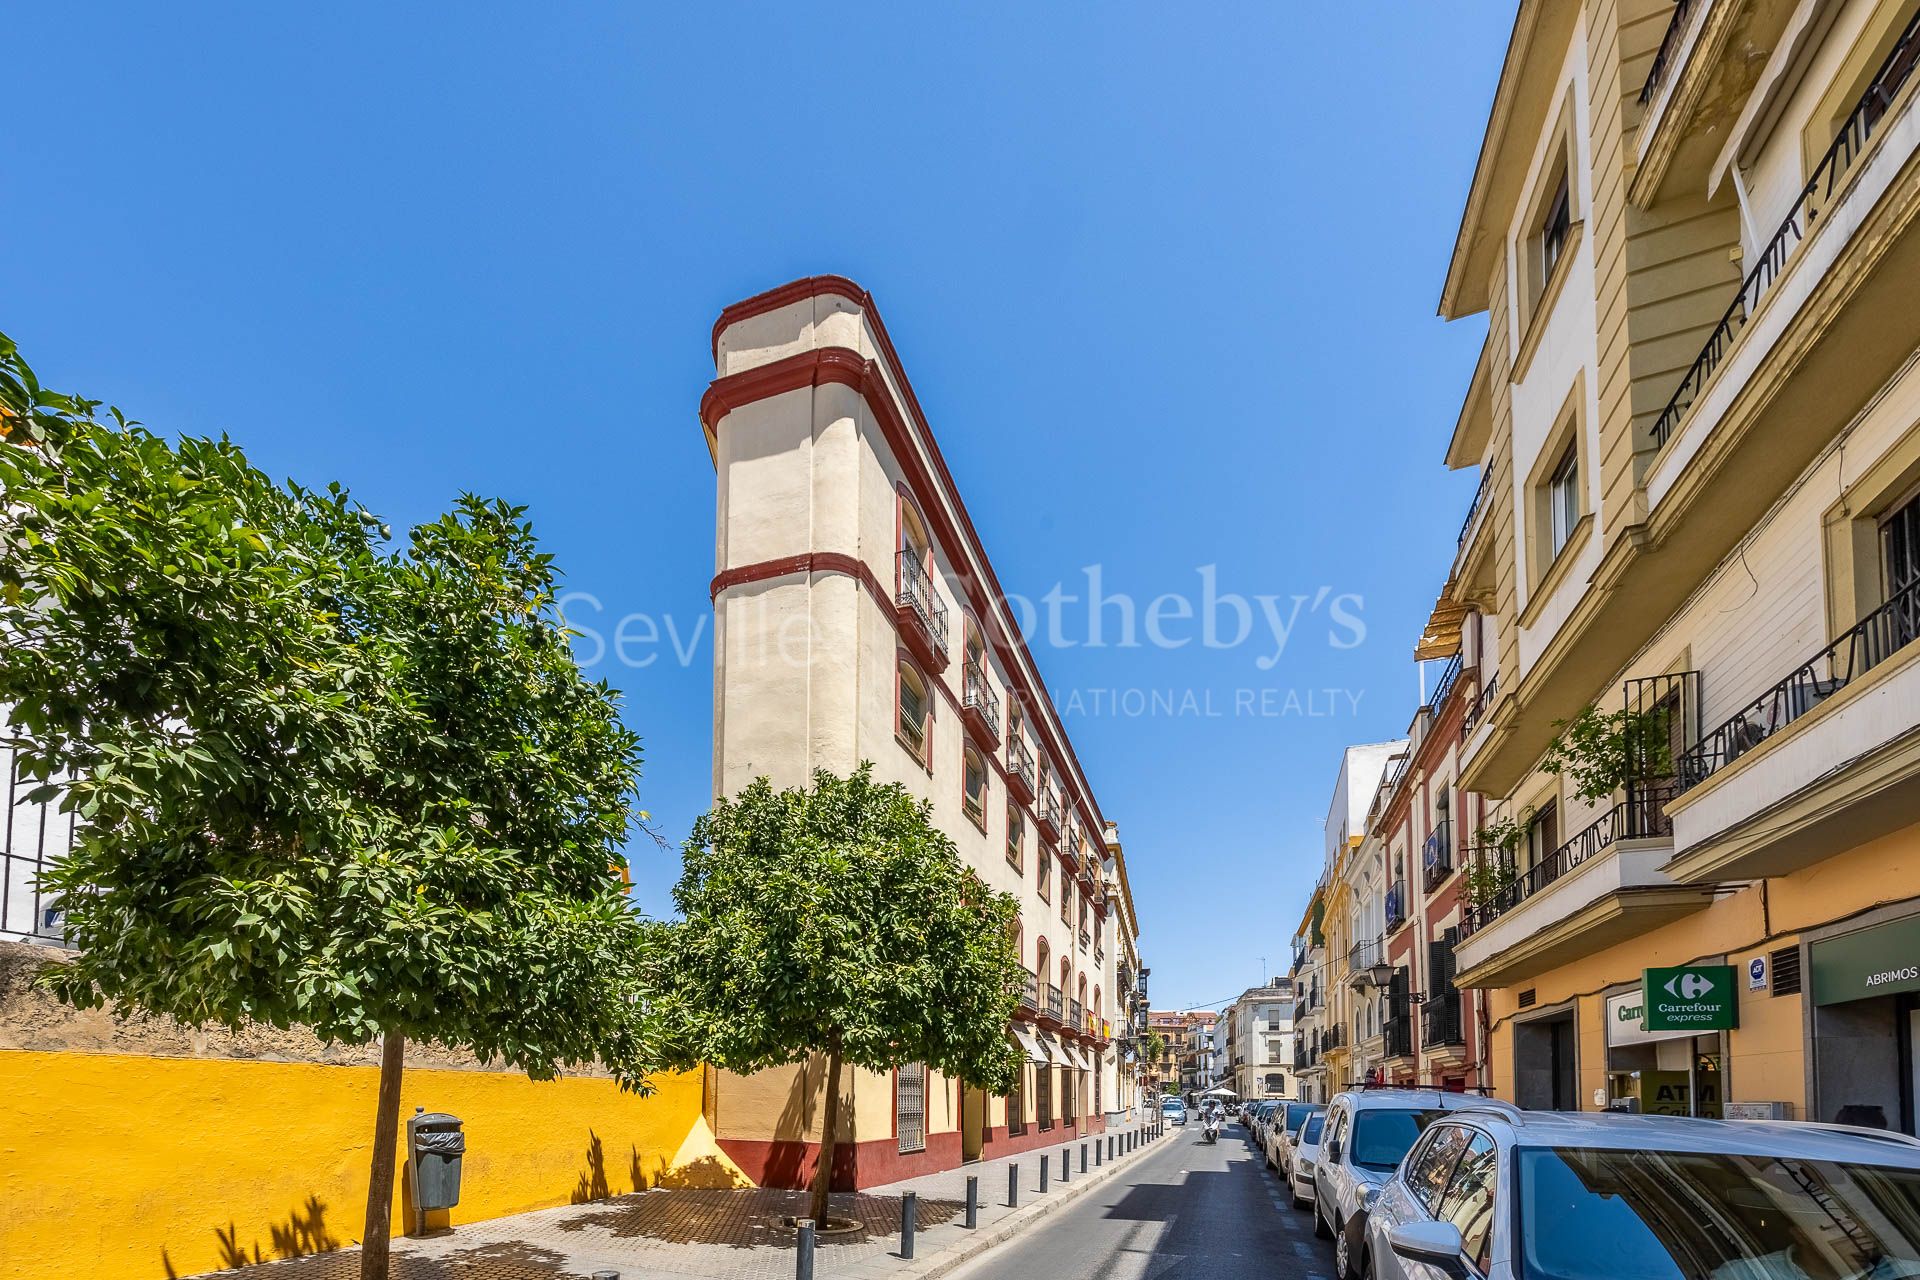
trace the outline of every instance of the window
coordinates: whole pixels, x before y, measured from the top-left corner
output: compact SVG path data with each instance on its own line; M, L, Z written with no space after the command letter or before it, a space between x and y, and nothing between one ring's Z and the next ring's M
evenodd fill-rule
M902 1066L896 1071L896 1102L898 1150L901 1154L926 1150L926 1066L916 1063Z
M1548 860L1557 850L1557 805L1550 801L1535 813L1527 828L1524 871L1540 865ZM1551 878L1554 873L1549 871L1541 873Z
M1067 880L1063 871L1059 904L1060 908L1060 917L1063 923L1072 924L1072 902L1074 894L1072 887Z
M1037 853L1037 881L1036 890L1040 899L1044 901L1050 899L1051 855L1043 847Z
M1435 1213L1457 1162L1473 1135L1471 1131L1459 1125L1435 1126L1408 1164L1404 1180L1409 1192L1420 1205L1430 1213Z
M1052 1099L1052 1083L1053 1069L1051 1065L1043 1064L1036 1068L1036 1104L1038 1128L1043 1132L1051 1130L1054 1126Z
M1285 1082L1283 1074L1271 1073L1266 1075L1264 1087L1266 1092L1271 1095L1283 1094L1285 1090Z
M1540 232L1541 278L1543 283L1550 278L1566 247L1571 229L1570 190L1568 176L1562 172L1547 208Z
M1494 1197L1497 1181L1497 1149L1490 1138L1476 1132L1458 1160L1440 1203L1437 1217L1454 1224L1461 1231L1464 1253L1483 1274L1488 1270L1491 1258L1491 1231L1494 1220ZM1610 1243L1598 1256L1611 1263L1620 1261ZM1613 1274L1628 1274L1623 1268Z
M1006 820L1006 859L1018 871L1023 868L1024 816L1018 806L1010 803L1007 807Z
M1549 562L1565 546L1579 520L1581 507L1579 485L1578 443L1571 442L1549 478L1547 493L1549 545Z
M984 831L985 827L985 808L988 782L985 762L978 750L970 746L963 752L963 806L968 817Z
M1009 1136L1022 1136L1026 1131L1025 1112L1025 1081L1029 1068L1024 1061L1016 1070L1011 1092L1007 1095L1006 1102L1007 1125Z
M929 705L925 681L910 664L902 659L898 668L897 738L924 767L929 759Z
M1885 597L1891 604L1889 623L1888 651L1904 646L1920 634L1920 496L1916 496L1895 510L1881 524L1882 563Z

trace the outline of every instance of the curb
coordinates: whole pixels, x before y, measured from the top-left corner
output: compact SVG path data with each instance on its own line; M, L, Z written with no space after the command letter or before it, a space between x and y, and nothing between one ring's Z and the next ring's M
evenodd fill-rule
M1079 1176L1058 1193L1050 1191L1047 1199L1031 1202L1015 1210L989 1228L978 1231L954 1246L930 1258L926 1269L910 1269L905 1273L927 1280L946 1275L994 1248L1015 1238L1031 1223L1072 1202L1161 1148L1159 1143L1172 1135L1167 1133L1159 1140L1151 1141L1129 1159L1108 1164L1098 1171Z

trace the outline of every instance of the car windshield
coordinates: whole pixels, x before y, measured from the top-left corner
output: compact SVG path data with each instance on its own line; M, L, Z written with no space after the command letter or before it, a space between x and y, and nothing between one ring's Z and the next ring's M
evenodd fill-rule
M1163 1110L1173 1111L1174 1110L1184 1110L1184 1104L1176 1100L1167 1100L1162 1103Z
M1361 1109L1355 1119L1349 1159L1356 1167L1385 1172L1394 1170L1426 1126L1445 1113L1437 1110L1395 1109Z
M1309 1116L1306 1121L1302 1133L1302 1145L1317 1145L1320 1140L1324 1121L1323 1115L1315 1113Z
M1297 1130L1304 1119L1316 1113L1316 1108L1311 1104L1294 1103L1287 1106L1286 1127L1289 1131Z
M1533 1148L1518 1153L1518 1191L1526 1276L1539 1280L1887 1280L1920 1276L1920 1171L1774 1156L1633 1150Z

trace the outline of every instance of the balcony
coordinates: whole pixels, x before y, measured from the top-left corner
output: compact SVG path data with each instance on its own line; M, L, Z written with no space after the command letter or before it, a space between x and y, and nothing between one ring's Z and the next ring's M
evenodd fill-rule
M1479 481L1460 530L1457 541L1457 555L1465 550L1476 528L1479 518L1486 509L1492 471L1491 467L1483 467Z
M1672 804L1676 853L1667 871L1687 884L1783 875L1911 823L1920 798L1920 752L1911 741L1920 686L1920 583L1903 590L1781 679L1680 755L1675 765L1684 793Z
M1451 823L1450 818L1442 821L1428 837L1423 846L1421 855L1424 891L1431 894L1450 877L1454 868Z
M1071 997L1067 1002L1067 1015L1064 1021L1065 1026L1077 1032L1084 1029L1086 1022L1081 1000Z
M39 888L39 877L51 864L50 860L22 854L0 853L0 940L22 941L69 949L59 899ZM19 819L18 828L26 828L28 820L23 815L32 814L38 821L70 828L72 815L58 815L51 805L20 806L8 816ZM8 833L24 840L32 839L28 832L10 827ZM58 842L63 850L71 841L70 834Z
M1664 809L1675 790L1670 786L1642 786L1630 800L1616 804L1574 837L1530 867L1511 871L1509 881L1463 911L1455 983L1462 988L1504 986L1598 951L1709 905L1710 893L1677 882L1662 869L1672 853L1672 824Z
M1061 988L1049 984L1046 988L1046 1006L1043 1016L1056 1026L1064 1025L1065 1017L1064 995Z
M1464 1047L1465 1042L1461 992L1451 990L1442 995L1430 996L1421 1009L1422 1028L1421 1047L1423 1053L1439 1052L1451 1047Z
M1373 983L1368 970L1383 958L1384 952L1378 940L1356 942L1348 951L1348 985L1357 988L1369 986Z
M1020 997L1020 1007L1029 1011L1038 1011L1038 982L1036 977L1031 971L1027 971L1024 977L1023 986Z
M1092 940L1091 930L1083 926L1079 929L1078 934L1080 949L1084 951L1089 948Z
M1036 825L1042 840L1052 844L1058 840L1063 821L1058 795L1053 789L1043 784L1036 809Z
M1023 804L1032 800L1035 789L1035 765L1032 755L1016 726L1016 731L1009 737L1007 755L1007 789L1014 800Z
M1474 698L1463 715L1460 731L1461 740L1464 745L1472 739L1476 731L1485 721L1497 697L1498 683L1498 670L1483 668L1487 673Z
M948 664L948 614L933 585L932 577L917 550L904 549L897 554L898 584L896 599L896 613L902 637L908 648L920 662L933 672L943 671Z
M1410 1016L1402 1015L1387 1018L1383 1024L1383 1056L1388 1059L1412 1057L1413 1051L1412 1020Z
M1404 880L1395 880L1387 890L1384 904L1386 929L1391 933L1407 921L1409 905L1407 887Z
M963 721L970 735L983 746L990 749L998 745L1000 736L1000 700L992 685L983 662L978 657L968 659L964 665L961 709Z

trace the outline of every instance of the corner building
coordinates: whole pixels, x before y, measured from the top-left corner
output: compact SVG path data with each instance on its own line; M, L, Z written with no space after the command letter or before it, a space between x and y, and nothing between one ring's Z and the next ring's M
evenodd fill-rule
M1521 1106L1848 1121L1916 1132L1920 1112L1920 562L1920 75L1920 0L1597 0L1569 4L1522 0L1441 298L1444 317L1486 313L1490 330L1445 457L1481 474L1446 588L1483 673L1458 746L1458 786L1483 797L1496 840L1470 840L1463 856L1488 869L1460 920L1453 983L1485 992L1490 1082ZM1597 800L1542 765L1561 724L1588 707L1615 718L1626 769Z
M1008 1030L1028 1061L1016 1091L997 1098L918 1066L884 1076L848 1070L833 1185L859 1188L1100 1132L1134 1099L1115 1064L1126 1054L1126 993L1140 980L1119 959L1134 952L1133 917L1119 837L1098 806L870 295L850 280L826 276L803 279L726 308L713 329L714 378L700 411L717 477L714 772L715 794L732 795L763 774L777 786L803 785L817 767L844 774L871 760L877 777L925 798L969 865L1021 903L1020 953L1030 978L1019 1016ZM742 1076L718 1072L712 1106L719 1145L762 1185L805 1186L816 1166L824 1104L824 1062Z

